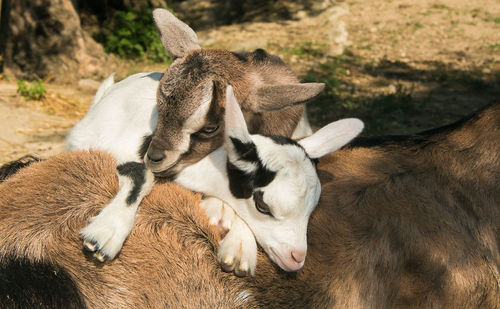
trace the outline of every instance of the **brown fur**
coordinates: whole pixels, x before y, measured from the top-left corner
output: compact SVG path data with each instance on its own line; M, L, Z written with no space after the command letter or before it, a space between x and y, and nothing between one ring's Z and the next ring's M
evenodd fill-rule
M304 268L297 273L285 273L260 253L255 278L238 278L220 271L215 252L221 233L210 226L197 206L200 197L169 183L156 186L141 205L135 227L117 259L102 265L83 255L78 237L78 230L114 196L118 187L112 158L100 152L65 154L26 168L0 185L0 256L24 257L63 266L74 280L89 308L155 308L167 305L176 308L257 308L500 308L500 105L496 104L457 125L402 139L362 140L321 160L318 167L323 191L320 202L310 220L308 234L308 255Z

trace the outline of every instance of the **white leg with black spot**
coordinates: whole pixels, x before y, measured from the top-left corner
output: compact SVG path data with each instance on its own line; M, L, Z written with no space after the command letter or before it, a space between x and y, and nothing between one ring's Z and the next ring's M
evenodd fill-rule
M96 216L92 218L90 223L79 232L83 240L84 246L87 250L95 252L94 255L98 260L102 262L107 259L113 259L120 251L134 224L138 206L144 197L149 194L153 186L154 178L152 172L146 171L145 183L141 187L136 200L131 204L127 204L127 198L134 186L132 178L118 174L119 182L119 189L117 194L113 200Z

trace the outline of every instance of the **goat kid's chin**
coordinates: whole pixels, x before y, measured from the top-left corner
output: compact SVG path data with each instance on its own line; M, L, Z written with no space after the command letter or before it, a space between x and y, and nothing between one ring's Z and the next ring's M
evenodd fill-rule
M176 162L170 166L165 169L160 168L156 168L150 164L147 163L147 159L144 160L147 168L150 169L154 176L160 178L171 181L175 180L175 179L184 167L186 165L178 162Z

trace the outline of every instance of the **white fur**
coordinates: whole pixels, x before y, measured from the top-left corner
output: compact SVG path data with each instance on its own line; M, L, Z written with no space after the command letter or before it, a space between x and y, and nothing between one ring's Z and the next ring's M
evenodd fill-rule
M193 133L197 132L202 128L205 123L206 117L210 108L211 103L213 98L212 99L213 88L213 84L214 83L210 82L203 86L203 98L197 110L187 119L183 125L183 131L187 137L189 142L189 136ZM184 150L187 151L187 148Z
M335 151L339 149L349 142L352 138L350 133L355 132L360 132L364 129L364 124L361 120L354 118L346 118L329 124L319 130L312 136L306 137L298 142L307 150L308 154L311 158L319 158L327 154ZM321 147L321 145L325 145L327 147Z
M113 85L112 75L102 83L87 114L70 132L67 138L67 151L95 149L108 151L121 163L131 161L137 162L140 160L138 152L145 136L152 134L157 122L156 92L162 73L137 73Z
M200 203L200 207L203 208L206 214L210 220L209 221L211 225L217 225L227 230L231 229L232 223L234 219L235 214L233 209L223 201L217 198L211 197L205 197Z

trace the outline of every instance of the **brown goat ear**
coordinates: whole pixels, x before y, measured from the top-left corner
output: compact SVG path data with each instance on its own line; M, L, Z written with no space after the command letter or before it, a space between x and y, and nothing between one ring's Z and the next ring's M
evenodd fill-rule
M160 33L161 41L166 50L172 58L182 57L185 53L191 50L200 49L196 33L186 24L177 18L167 10L163 9L155 9L153 12L153 18L158 31Z
M302 83L298 84L267 85L259 87L251 91L245 102L245 107L255 112L274 111L300 104L303 104L315 98L323 91L325 84L323 83Z

